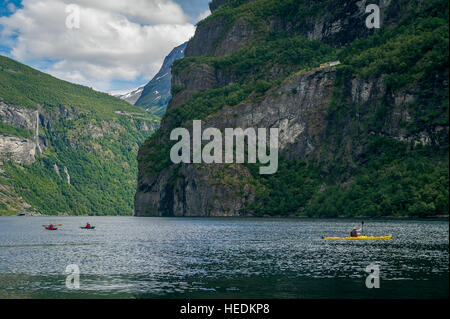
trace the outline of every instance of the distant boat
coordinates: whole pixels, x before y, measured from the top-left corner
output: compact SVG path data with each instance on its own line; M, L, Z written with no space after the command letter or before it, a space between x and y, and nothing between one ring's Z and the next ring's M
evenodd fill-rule
M22 211L18 213L18 216L25 216L25 214L26 216L25 211Z
M79 227L82 229L95 229L95 226L91 226L89 227L83 226L85 227Z

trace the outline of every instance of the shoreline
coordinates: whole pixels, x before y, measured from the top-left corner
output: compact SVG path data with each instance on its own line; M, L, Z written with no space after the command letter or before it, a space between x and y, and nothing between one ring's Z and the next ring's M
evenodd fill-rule
M307 216L297 216L293 215L283 216L271 216L267 215L263 216L146 216L124 215L47 215L41 214L39 215L27 215L23 216L15 215L0 215L0 217L39 217L43 218L78 217L126 217L149 218L172 218L176 219L191 218L208 218L215 219L213 218L232 219L325 219L346 219L369 220L428 220L449 219L449 215L440 215L423 217L411 216L335 216L331 217Z
M212 219L217 218L228 219L226 218L247 219L349 219L372 220L390 219L397 220L411 220L409 219L424 220L449 219L449 215L437 215L435 216L422 217L412 216L349 216L338 216L330 217L308 216L134 216L132 217L145 218L210 218Z

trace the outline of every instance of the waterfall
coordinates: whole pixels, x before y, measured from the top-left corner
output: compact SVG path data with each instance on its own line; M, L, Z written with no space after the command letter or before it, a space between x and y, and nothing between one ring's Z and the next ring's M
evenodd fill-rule
M67 182L70 186L71 182L71 180L67 167L64 166L64 171L66 175L67 181Z
M60 175L59 168L56 163L55 163L53 167L55 172L59 175Z
M41 154L43 153L39 143L39 113L40 112L36 111L36 117L35 134L35 142L38 153Z

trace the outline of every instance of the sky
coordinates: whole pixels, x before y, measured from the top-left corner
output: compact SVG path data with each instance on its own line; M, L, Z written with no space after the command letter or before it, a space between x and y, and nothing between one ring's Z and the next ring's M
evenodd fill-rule
M194 35L196 23L210 14L208 4L211 0L32 0L0 0L0 54L67 81L88 86L100 91L112 93L124 93L146 84L158 71L165 57L172 49L188 40Z

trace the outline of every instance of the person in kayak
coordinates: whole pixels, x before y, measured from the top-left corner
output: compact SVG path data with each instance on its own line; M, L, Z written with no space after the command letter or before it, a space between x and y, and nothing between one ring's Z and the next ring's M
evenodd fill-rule
M356 227L355 227L351 230L350 235L352 237L358 237L360 235L361 229L359 229Z
M48 227L48 229L52 230L55 229L53 225L51 223Z
M86 228L91 228L91 226L89 222L88 221L85 227Z

